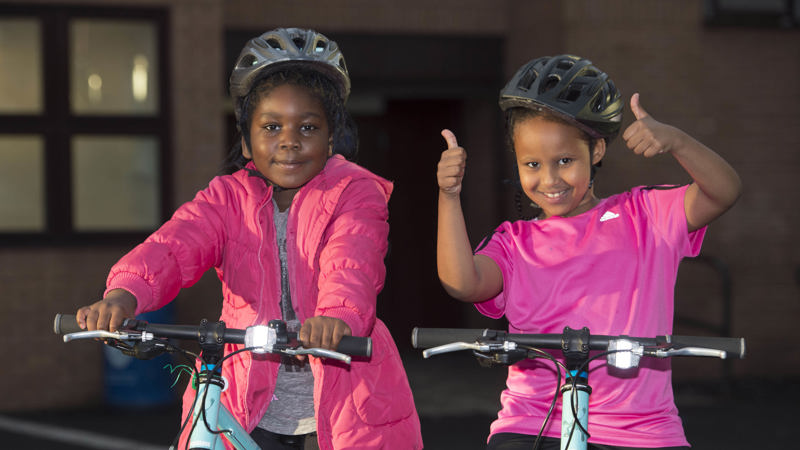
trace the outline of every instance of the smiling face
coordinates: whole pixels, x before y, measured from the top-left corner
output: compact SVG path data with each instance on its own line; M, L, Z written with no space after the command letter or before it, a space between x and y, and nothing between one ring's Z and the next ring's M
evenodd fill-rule
M243 138L242 153L247 159L252 159L260 173L273 184L284 189L274 191L273 195L281 209L288 207L297 191L323 169L332 150L331 137L327 118L321 100L312 95L306 88L291 84L282 84L272 89L267 95L263 96L253 111L250 120L250 148Z
M541 218L548 218L552 216L571 217L587 211L597 204L598 200L594 195L590 185L591 175L591 166L601 160L605 151L605 142L601 139L596 141L591 153L588 143L578 128L559 121L555 121L542 117L533 117L522 120L515 125L513 131L513 145L522 187L526 195L543 210Z

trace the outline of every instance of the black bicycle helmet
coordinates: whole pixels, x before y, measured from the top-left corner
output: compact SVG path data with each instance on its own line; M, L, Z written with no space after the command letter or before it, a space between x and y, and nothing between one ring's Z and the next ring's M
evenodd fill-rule
M322 34L312 30L296 28L279 28L265 33L258 37L252 39L245 45L238 58L230 77L230 94L234 102L234 111L238 122L242 112L243 100L249 92L258 76L271 71L291 65L311 67L329 76L337 87L343 103L347 100L350 92L350 81L344 58L336 43Z
M506 86L501 90L499 102L501 109L505 111L513 107L536 108L546 109L564 118L596 138L603 138L610 142L619 132L622 120L623 101L619 91L606 73L594 66L590 60L572 55L560 55L552 57L540 57L529 62L520 68Z

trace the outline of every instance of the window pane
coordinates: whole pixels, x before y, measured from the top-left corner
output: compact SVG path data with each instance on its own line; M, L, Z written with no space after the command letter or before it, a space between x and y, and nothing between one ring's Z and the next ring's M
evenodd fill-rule
M37 114L42 112L42 65L40 31L40 24L35 19L10 19L0 19L0 114Z
M72 141L73 211L73 224L76 231L102 231L147 230L156 228L159 224L159 185L158 140L154 137L124 136L83 136L75 136Z
M786 0L717 0L718 8L725 11L746 13L747 12L783 12L786 8Z
M0 231L7 232L39 232L45 229L43 161L44 155L43 139L38 136L18 136L2 135L0 139Z
M73 112L77 114L95 114L156 115L158 111L157 54L157 36L154 24L142 21L83 19L71 21L70 27L71 59L71 103Z

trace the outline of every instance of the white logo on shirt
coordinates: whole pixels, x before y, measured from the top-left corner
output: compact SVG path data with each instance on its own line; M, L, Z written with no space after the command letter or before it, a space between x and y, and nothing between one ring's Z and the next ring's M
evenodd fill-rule
M600 222L604 222L609 220L614 219L619 217L619 214L611 212L612 211L607 211L601 216L600 221Z

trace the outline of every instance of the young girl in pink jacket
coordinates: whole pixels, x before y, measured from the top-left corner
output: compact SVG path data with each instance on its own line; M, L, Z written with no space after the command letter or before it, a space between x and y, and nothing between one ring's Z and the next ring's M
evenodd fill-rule
M371 336L374 350L370 360L354 362L348 367L314 358L307 360L243 354L222 367L229 384L222 401L264 449L422 448L419 421L402 362L388 329L376 316L376 298L384 284L388 231L388 204L392 184L349 161L357 151L356 127L344 106L351 87L344 59L335 42L312 30L275 29L247 42L230 77L230 90L242 139L227 158L228 175L216 177L191 201L181 206L169 221L112 267L103 300L78 309L78 323L89 329L117 329L125 318L160 308L172 300L181 288L191 286L212 266L222 282L223 305L220 319L234 329L281 319L299 330L299 338L305 346L335 349L343 335ZM184 414L195 396L189 388L184 397Z

